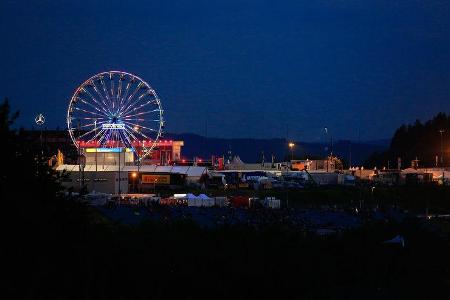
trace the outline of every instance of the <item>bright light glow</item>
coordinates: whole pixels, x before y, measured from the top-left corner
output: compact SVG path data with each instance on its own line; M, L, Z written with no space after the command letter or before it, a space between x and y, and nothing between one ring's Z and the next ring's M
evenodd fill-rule
M134 172L131 174L133 178L136 178L137 177L137 173L135 172Z
M288 146L291 148L292 148L296 145L292 142L289 142Z

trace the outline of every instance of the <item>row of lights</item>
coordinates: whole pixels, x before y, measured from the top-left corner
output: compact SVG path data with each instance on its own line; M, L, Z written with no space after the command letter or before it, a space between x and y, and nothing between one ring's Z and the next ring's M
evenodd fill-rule
M161 140L157 142L157 144L164 143L173 143L173 141L171 140ZM83 142L85 141L78 141L79 144L90 144L97 143L97 141ZM151 140L144 140L142 142L146 143L150 143L153 141ZM110 142L118 142L116 141L107 141Z

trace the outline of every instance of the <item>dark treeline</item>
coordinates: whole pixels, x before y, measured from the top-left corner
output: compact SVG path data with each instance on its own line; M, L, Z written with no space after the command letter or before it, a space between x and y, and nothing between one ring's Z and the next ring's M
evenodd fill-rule
M450 152L448 152L450 131L450 117L443 113L438 113L433 119L423 123L418 120L412 125L403 125L397 129L391 141L389 149L383 152L374 154L366 161L365 165L369 167L386 167L397 168L398 157L402 158L401 159L402 168L410 167L412 160L419 159L419 166L432 167L436 166L436 156L438 156L438 166L440 166L441 148L441 135L440 131L444 130L443 134L444 162L446 166L450 164Z
M0 147L3 160L0 181L0 189L2 204L2 291L8 299L194 299L202 298L219 299L265 298L350 299L396 299L433 298L448 292L449 286L450 259L448 242L433 235L423 228L423 224L414 219L402 224L390 222L371 223L359 230L328 238L312 236L277 225L257 232L244 225L237 227L226 227L214 230L204 230L188 221L178 222L144 223L137 226L126 226L103 219L96 211L61 196L60 178L40 156L39 148L23 142L18 133L10 129L16 115L11 113L8 103L4 102L0 107L0 134L5 146ZM405 236L406 247L381 244L385 240L399 234Z

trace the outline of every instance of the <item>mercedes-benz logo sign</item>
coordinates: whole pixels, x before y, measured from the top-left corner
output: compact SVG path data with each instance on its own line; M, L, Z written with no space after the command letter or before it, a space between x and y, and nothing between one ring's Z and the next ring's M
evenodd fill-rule
M43 114L38 114L35 119L36 124L40 126L44 124L45 122L45 116L44 118Z

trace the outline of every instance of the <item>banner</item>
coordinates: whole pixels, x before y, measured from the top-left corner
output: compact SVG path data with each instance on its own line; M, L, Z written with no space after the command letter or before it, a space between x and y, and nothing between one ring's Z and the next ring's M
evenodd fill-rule
M143 174L142 177L142 183L145 184L170 184L170 175L149 175Z
M102 129L125 129L125 124L119 123L114 123L110 124L104 123L106 124L102 124Z

